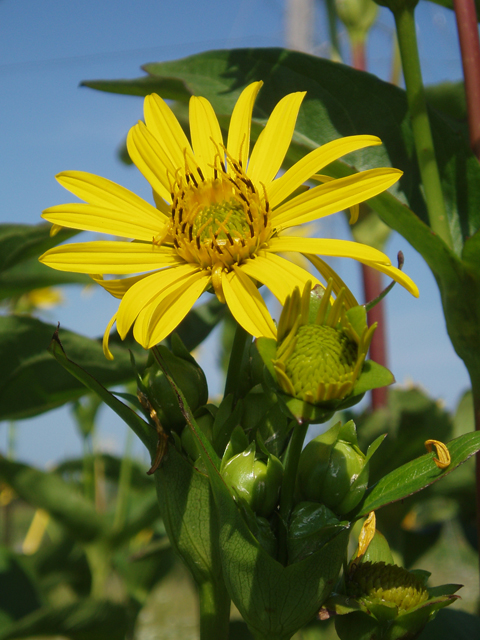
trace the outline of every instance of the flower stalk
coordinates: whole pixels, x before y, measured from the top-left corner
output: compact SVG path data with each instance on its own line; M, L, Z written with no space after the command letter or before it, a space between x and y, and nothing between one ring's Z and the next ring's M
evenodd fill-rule
M424 188L429 219L432 230L446 243L448 247L452 247L452 241L439 173L428 115L421 70L415 26L414 7L411 3L396 3L392 8L395 20L397 34L401 57L414 139L422 181Z

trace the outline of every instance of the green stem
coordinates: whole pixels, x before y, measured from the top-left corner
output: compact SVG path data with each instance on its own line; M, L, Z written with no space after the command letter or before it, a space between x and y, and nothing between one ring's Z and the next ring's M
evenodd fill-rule
M199 585L200 621L200 640L228 640L229 630L230 608L230 598L223 584L216 585L211 582L205 582Z
M469 371L472 385L472 392L474 408L474 414L475 430L480 432L480 376L476 375L472 375L472 370ZM476 512L477 538L480 549L480 452L478 452L475 457L476 457Z
M422 78L415 27L414 6L400 6L394 10L394 14L406 88L407 99L409 108L414 139L421 176L424 188L429 219L432 230L451 248L452 242L439 173L428 116L424 89Z
M287 560L287 523L294 504L294 496L296 479L300 455L302 450L309 423L304 421L294 425L292 436L288 446L284 461L284 474L282 484L279 509L280 525L278 534L279 544L278 560L286 566Z
M91 436L88 435L83 437L83 480L84 494L87 499L94 503L95 499L95 490L94 467L94 458L92 448Z
M132 459L130 455L130 451L133 445L133 432L127 427L124 455L121 462L118 486L117 500L116 501L113 529L117 531L123 528L126 518L131 479L132 471Z
M106 583L111 570L110 559L110 554L109 550L99 543L85 546L85 553L90 570L91 576L91 583L90 596L95 599L105 599L106 595Z
M337 24L337 13L335 7L335 0L326 0L326 5L328 21L329 37L330 41L331 55L332 60L342 61L341 60L340 46L339 42Z
M247 339L251 336L237 323L232 349L229 362L225 386L224 397L232 393L234 394L235 402L238 398L239 394L239 384L243 371L242 365Z

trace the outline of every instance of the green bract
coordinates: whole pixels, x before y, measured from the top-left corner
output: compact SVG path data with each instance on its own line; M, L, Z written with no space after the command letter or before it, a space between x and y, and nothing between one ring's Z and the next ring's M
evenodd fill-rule
M263 337L257 340L258 349L270 374L282 391L283 400L294 418L315 422L324 422L337 410L356 404L367 390L390 384L394 381L392 374L382 366L365 359L376 325L368 328L365 307L356 305L353 295L345 288L340 289L332 305L331 299L334 283L331 279L325 291L318 286L311 290L311 283L307 282L302 295L297 287L287 298L278 324L277 341Z
M222 472L223 479L229 487L233 488L235 492L258 516L269 517L277 505L283 472L283 466L276 456L269 456L267 463L255 459L256 446L253 442L245 451L232 457L225 465Z

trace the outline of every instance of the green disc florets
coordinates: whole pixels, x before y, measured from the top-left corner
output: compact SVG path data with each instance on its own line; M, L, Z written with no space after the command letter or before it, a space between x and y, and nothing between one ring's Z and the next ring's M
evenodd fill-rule
M371 340L375 326L368 328L365 322L360 333L356 330L347 315L344 290L339 291L333 305L331 301L333 281L330 281L326 289L314 304L310 304L311 284L307 283L302 296L297 288L287 300L279 322L277 344L277 358L273 363L278 383L287 394L312 404L332 400L340 400L350 394L361 371ZM312 319L312 309L316 313Z
M229 235L234 238L242 238L249 234L249 228L243 207L232 198L229 202L214 203L202 209L197 215L193 224L193 236L200 236L200 243L210 240L214 237L218 240L227 240Z
M311 324L302 326L297 330L295 347L286 364L286 373L292 382L296 396L306 400L312 389L317 389L323 384L333 384L352 383L358 352L357 344L348 337L343 331L327 326Z
M387 602L394 604L398 607L399 613L410 610L429 599L428 591L418 577L401 567L381 562L375 563L363 562L355 571L350 579L347 587L349 594L365 604L381 604Z

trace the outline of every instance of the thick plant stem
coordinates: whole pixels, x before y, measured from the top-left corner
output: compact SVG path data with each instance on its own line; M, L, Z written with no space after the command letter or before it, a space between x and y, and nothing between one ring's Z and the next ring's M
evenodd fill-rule
M463 70L464 75L470 140L471 148L480 161L480 46L476 12L474 0L453 0L454 7L460 44Z
M279 538L279 545L278 558L281 563L285 565L287 561L287 523L294 504L294 497L295 485L300 455L302 450L309 424L307 421L294 424L292 436L286 454L284 462L284 472L281 490L280 503L279 509L280 523L278 538Z
M218 586L211 582L203 582L199 587L200 619L200 640L228 640L229 630L230 608L230 598L223 584Z
M472 385L472 392L474 408L474 412L475 430L480 432L480 378L477 376L473 376L470 374ZM476 514L477 536L478 545L480 549L480 452L477 452L476 456Z
M452 242L439 173L428 116L424 89L422 79L416 34L415 28L414 7L407 7L403 6L395 9L394 14L408 101L414 139L421 176L425 193L430 226L435 233L451 248Z
M232 349L229 362L225 386L224 397L232 393L234 394L235 402L238 398L239 384L242 373L242 366L245 349L249 335L241 326L237 323Z

